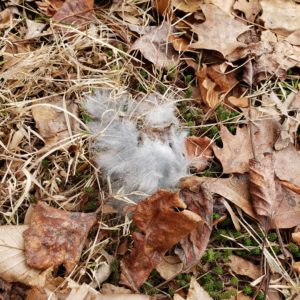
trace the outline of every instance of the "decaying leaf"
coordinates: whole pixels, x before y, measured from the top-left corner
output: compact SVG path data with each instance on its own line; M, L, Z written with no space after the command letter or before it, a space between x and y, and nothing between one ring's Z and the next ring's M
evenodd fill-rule
M199 172L203 171L208 165L210 160L212 159L212 140L206 137L200 138L202 137L190 136L192 137L187 137L185 141L185 146L187 154L187 158L191 161L191 166L194 166L197 170Z
M231 255L229 258L229 261L228 265L233 272L239 275L246 276L254 280L258 278L263 275L263 274L259 266L255 265L251 262L245 259L235 255Z
M249 166L248 162L253 156L251 141L248 127L243 127L241 128L237 127L235 135L231 134L227 128L222 125L220 129L220 135L222 139L223 144L223 148L220 148L213 144L213 150L217 158L222 162L223 172L228 174L233 173L243 173L249 171Z
M68 212L56 209L46 205L47 204L37 204L33 209L29 227L24 233L25 253L27 265L40 270L51 268L55 268L63 264L66 269L67 273L70 273L78 261L90 228L98 222L94 214L88 214L73 212Z
M53 16L53 20L64 24L80 25L84 25L90 22L93 18L93 12L94 0L66 0Z
M298 273L299 276L300 274L300 261L293 263L293 265L292 266L294 271Z
M156 269L162 278L166 280L169 280L173 278L177 275L180 274L183 268L183 264L180 259L176 256L164 256L160 263L156 266Z
M299 17L300 13L300 6L292 0L280 1L282 0L262 0L261 5L263 9L263 13L261 19L265 22L264 26L269 29L278 29L288 31L294 31L300 28L300 21Z
M249 22L255 22L253 21L257 18L256 17L261 10L262 9L260 4L259 1L260 0L237 0L234 5L233 8L238 10L244 13L247 20L251 21Z
M300 244L300 228L298 227L292 234L292 240L298 244L299 246Z
M168 22L164 22L160 27L157 27L139 38L134 42L130 50L130 51L134 50L138 50L142 53L144 57L158 67L164 67L168 68L173 66L177 64L179 59L177 52L173 48L172 44L168 42L168 36L172 33L170 24Z
M197 281L195 277L192 277L191 280L189 289L188 294L186 300L211 300L214 298L211 298L209 294L204 290Z
M247 97L242 97L238 98L238 97L237 97L232 96L228 97L228 102L232 105L238 107L245 108L249 106L249 101Z
M204 182L203 184L196 183L192 180L186 180L184 186L181 186L180 195L186 204L188 209L201 216L203 221L186 237L182 239L180 243L182 250L178 248L175 251L179 256L181 260L184 264L184 270L187 270L194 266L198 263L207 247L211 233L212 229L212 221L213 203L213 199L211 193Z
M195 49L202 49L215 50L221 52L225 57L243 44L237 41L237 37L244 32L248 30L248 27L242 23L236 20L232 17L220 9L216 6L211 4L205 4L200 6L201 7L206 18L205 22L198 25L192 25L192 31L196 33L198 37L198 41L192 44L191 47Z
M200 216L193 212L186 209L186 205L179 196L178 192L170 192L161 190L137 204L133 217L133 221L138 228L144 233L133 232L134 246L129 256L125 257L121 262L121 279L122 283L136 290L142 285L149 275L153 268L157 266L166 252L168 250L195 229L201 221Z
M271 218L274 212L274 208L276 199L275 174L274 169L274 158L272 153L265 153L264 158L259 160L253 159L249 160L250 174L250 191L252 199L252 204L254 209L258 215L266 217Z
M214 108L218 103L224 99L228 92L229 92L238 84L238 80L236 78L236 72L226 73L227 66L223 64L220 65L213 65L208 67L205 65L199 70L198 70L196 74L198 81L198 83L202 98L206 104L210 108Z
M0 254L1 252L0 261L0 277L5 280L9 282L20 282L27 285L32 286L39 286L41 287L45 285L47 277L51 270L41 271L35 270L29 267L25 262L24 247L23 233L29 226L24 225L22 226L0 226Z
M40 23L35 22L29 19L26 19L27 33L26 31L25 39L31 39L39 36L43 30L46 26L46 24Z
M188 13L192 13L197 11L201 9L200 8L201 1L197 0L173 0L172 2L173 6L177 9Z
M44 14L50 17L52 17L61 7L65 1L66 0L42 0L40 1L36 1L36 3L40 9L44 12Z
M78 129L78 124L76 119L78 115L78 109L77 105L70 101L66 101L64 106L64 99L52 97L54 98L48 100L32 106L32 114L35 121L40 135L43 137L46 147L50 147L59 142L62 144L66 143L67 147L71 144L66 142L66 140L71 137L73 133Z

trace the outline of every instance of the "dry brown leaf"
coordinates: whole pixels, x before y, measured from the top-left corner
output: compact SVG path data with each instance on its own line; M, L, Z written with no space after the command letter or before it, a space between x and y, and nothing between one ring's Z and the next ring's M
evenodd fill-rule
M238 10L244 13L247 20L251 22L254 22L256 18L256 17L261 10L262 8L259 2L259 0L237 0L234 5L233 8Z
M300 6L292 0L287 0L283 1L279 0L262 0L261 5L263 9L263 13L261 19L265 22L264 26L268 29L278 29L287 31L291 32L296 30L300 28L300 17L299 19L300 11Z
M218 7L226 13L230 15L231 15L232 7L234 3L235 0L204 0L204 3L207 4L212 4Z
M163 279L168 280L172 279L173 278L177 275L180 274L183 268L183 264L180 259L176 256L164 256L162 260L156 267L157 272L158 272Z
M291 44L296 46L300 46L300 29L299 29L295 31L289 35L286 39L286 41L287 41Z
M46 282L48 274L52 271L50 270L43 271L38 271L31 268L25 263L24 247L23 232L29 227L24 225L22 226L0 226L0 254L1 252L0 261L0 277L5 280L9 282L20 282L29 286L44 286Z
M213 298L206 292L204 288L200 286L195 277L192 277L190 283L190 285L188 293L186 300L213 300Z
M176 9L189 13L193 13L199 10L200 10L200 8L201 0L173 0L172 3L172 4Z
M203 221L186 237L182 239L180 243L182 250L178 248L174 252L179 256L181 260L184 264L184 270L186 271L197 264L198 264L207 247L211 233L212 229L213 200L210 192L206 186L206 184L200 184L191 180L190 181L186 180L184 186L181 187L180 194L182 198L186 204L188 209L201 216Z
M215 50L221 52L225 58L229 54L239 47L244 45L237 41L237 37L241 34L249 29L247 26L231 17L216 6L211 4L205 4L200 6L201 7L206 18L205 22L198 25L192 25L192 31L196 33L198 37L198 41L192 44L191 47L195 49L200 49Z
M72 133L78 130L78 124L76 119L75 119L78 115L78 106L74 102L70 101L66 101L66 109L64 109L63 99L58 97L52 97L52 98L32 106L32 114L35 121L40 134L43 138L45 143L46 148L50 147L57 143L61 142L61 144L66 143L66 139L65 141L62 140L69 138ZM69 114L65 111L67 110ZM69 128L71 131L70 133Z
M201 221L200 216L186 209L186 205L176 192L174 193L161 190L137 204L133 217L133 222L143 233L133 232L134 246L129 256L125 257L121 262L121 282L126 285L136 290L142 285L149 275L151 271L155 268L167 251L198 226Z
M101 293L106 295L121 294L132 294L131 290L126 288L113 285L113 284L106 283L101 286Z
M164 15L169 12L171 1L169 0L152 0L152 5L153 9L155 9L160 15Z
M210 159L211 161L213 153L212 148L212 140L206 137L201 138L203 137L190 136L185 139L185 146L187 157L188 160L191 161L190 165L195 167L199 173L200 172L202 171L208 166Z
M237 295L230 298L230 300L252 300L253 298L254 297L247 296L242 293L243 292L238 292L238 293Z
M268 218L272 218L274 210L276 199L275 175L274 166L274 158L272 153L265 153L263 158L259 160L254 159L250 159L249 163L250 173L250 192L252 200L252 204L254 209L258 215L263 216Z
M238 98L238 97L237 97L232 96L228 97L228 102L232 105L238 107L247 108L249 105L249 99L246 97L242 97Z
M299 246L300 244L300 231L299 229L297 230L296 231L292 233L292 240L298 244Z
M4 29L9 27L13 17L13 9L11 8L7 8L0 12L0 29Z
M26 19L27 33L26 31L25 39L30 39L38 37L46 26L46 24L40 23L38 23L29 19Z
M223 168L223 172L228 174L233 173L243 173L249 171L249 159L253 158L253 154L251 141L249 132L248 127L237 127L235 135L231 134L227 128L222 125L220 129L220 136L222 140L223 144L223 149L213 144L213 150L216 156L220 161Z
M275 161L275 173L277 177L281 180L290 182L299 187L300 187L300 154L291 143L289 146L281 150L274 153Z
M93 21L93 12L94 0L66 0L53 16L53 20L59 22L59 23L77 25L84 25L91 22L92 19Z
M187 39L183 37L181 37L177 35L170 35L169 38L169 42L172 42L172 44L175 50L181 52L188 50L190 45L190 41Z
M65 1L66 0L42 0L40 1L36 1L36 3L40 9L44 12L44 14L50 17L52 17L61 7Z
M224 63L220 65L213 65L208 67L205 65L199 70L198 70L196 74L201 95L204 101L209 108L214 108L218 103L224 99L226 94L230 91L238 84L238 80L236 78L236 72L232 72L226 73L227 66L224 67Z
M263 275L262 271L261 271L259 266L255 265L251 262L247 260L235 255L231 255L230 257L229 255L229 261L228 265L233 272L239 275L246 276L254 280L258 278Z
M168 42L168 38L171 33L171 27L169 23L165 22L161 26L153 29L149 32L137 39L133 44L130 49L130 51L134 50L138 50L142 53L144 57L158 67L162 67L169 68L177 64L179 60L179 57L177 53L174 49L171 43Z
M66 269L67 273L70 273L78 261L90 228L98 222L94 214L88 214L62 211L43 204L37 204L34 208L31 215L29 228L24 233L25 253L27 265L40 270L57 267L63 264Z
M292 267L294 271L298 273L299 276L300 274L300 261L293 263Z

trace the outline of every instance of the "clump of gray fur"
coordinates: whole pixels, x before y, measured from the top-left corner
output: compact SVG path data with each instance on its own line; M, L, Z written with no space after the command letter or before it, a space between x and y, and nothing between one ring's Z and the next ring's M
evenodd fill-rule
M150 194L161 188L171 188L176 186L180 178L187 175L188 162L184 154L184 144L186 133L180 130L178 122L174 112L175 108L172 102L164 101L159 97L151 95L144 99L134 100L128 94L115 95L113 91L104 89L86 98L85 108L95 119L89 125L95 137L93 149L98 166L106 176L110 176L113 189L122 189L125 194L137 191Z

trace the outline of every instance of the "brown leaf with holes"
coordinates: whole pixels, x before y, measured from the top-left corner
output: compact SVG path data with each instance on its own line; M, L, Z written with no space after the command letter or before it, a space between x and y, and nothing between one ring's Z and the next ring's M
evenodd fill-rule
M198 25L192 25L192 31L196 33L198 37L198 41L192 44L191 43L191 48L198 49L216 50L223 54L225 58L229 54L235 50L235 49L244 45L237 40L238 36L249 29L246 25L234 19L234 18L223 11L216 6L211 4L205 4L200 6L201 7L206 18L205 22Z
M185 139L185 146L187 158L190 162L190 165L196 168L198 172L202 171L208 166L209 162L212 158L213 153L212 148L212 144L213 144L212 140L207 137L202 137L190 136Z
M78 116L78 105L71 101L67 101L64 105L64 99L57 97L53 97L45 101L32 105L32 114L35 121L39 133L44 140L45 146L47 148L60 145L65 145L66 149L70 145L71 135L78 131L78 124L76 119Z
M201 221L201 217L195 213L186 209L186 205L177 192L170 192L163 190L159 190L153 195L138 203L133 215L133 223L140 229L142 233L137 232L133 232L134 246L129 256L125 257L121 262L121 282L126 285L136 290L141 286L148 277L151 272L158 264L162 259L166 252L196 228Z
M65 1L66 0L42 0L40 1L36 1L36 3L40 9L44 12L44 14L50 17L52 17L62 6Z
M247 20L251 22L254 22L258 14L261 10L262 8L259 2L259 0L237 0L233 6L233 8L240 11L244 13Z
M227 263L227 264L233 272L239 275L246 276L254 280L258 278L263 275L261 270L259 266L255 265L251 262L245 259L235 255L230 255L229 258L229 263Z
M93 12L94 0L66 0L53 16L53 20L64 24L79 25L81 26L90 23L93 18Z
M224 100L226 95L238 84L238 80L236 78L236 72L231 72L227 73L227 66L223 64L219 65L215 65L209 66L204 65L201 69L197 71L196 75L198 80L198 84L200 91L202 97L206 105L210 108L214 108L220 101Z
M199 215L203 220L189 235L182 239L180 243L182 250L178 248L175 251L180 258L184 265L184 270L186 271L197 264L198 264L207 247L211 233L212 229L213 199L211 193L207 187L205 183L198 183L194 184L193 180L189 181L191 182L185 181L184 187L182 187L180 191L180 195L186 204L188 209Z
M142 53L144 57L158 67L163 67L168 68L173 66L177 64L179 60L178 53L174 49L171 43L168 42L168 37L172 32L170 24L168 22L164 22L161 26L155 28L149 32L145 34L136 40L131 47L129 51L138 50Z
M95 215L91 213L89 214L73 212L68 212L53 208L45 204L42 203L35 206L31 215L29 228L23 233L24 239L26 261L29 266L41 270L51 268L51 267L56 268L63 264L68 274L69 274L78 262L86 239L89 231L97 222Z

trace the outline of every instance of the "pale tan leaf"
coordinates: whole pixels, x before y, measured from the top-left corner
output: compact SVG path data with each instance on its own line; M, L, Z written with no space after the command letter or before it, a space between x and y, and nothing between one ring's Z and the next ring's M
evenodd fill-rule
M144 57L158 67L164 67L168 68L173 66L177 64L179 60L178 53L174 49L171 43L168 42L168 37L172 32L170 24L165 22L159 27L157 27L139 38L134 42L130 49L130 51L134 50L138 50L142 53Z
M27 33L26 31L25 39L30 39L35 38L41 35L41 33L46 26L46 24L40 23L38 23L29 19L26 19Z
M25 263L23 232L29 227L24 225L22 226L0 226L0 277L9 282L21 282L27 285L32 286L38 286L42 287L45 285L47 276L51 270L42 271L38 271L31 268Z
M237 37L241 34L249 29L246 25L236 20L220 9L216 6L211 4L200 5L206 18L205 22L198 25L192 25L192 31L196 33L198 37L198 41L192 44L191 47L197 49L202 49L215 50L221 52L225 57L233 51L238 47L242 46L243 44L237 41Z
M238 10L244 13L247 20L251 21L249 22L255 22L253 21L257 18L256 17L261 10L262 9L260 4L259 1L260 0L237 0L234 5L233 8Z
M300 231L299 229L297 230L296 231L292 233L292 240L298 244L299 246L300 244Z
M212 4L218 7L222 10L229 15L231 15L232 7L234 3L235 0L204 0L204 3L207 4Z
M131 290L123 287L116 286L112 284L106 283L104 283L101 287L101 293L107 295L112 295L117 294L115 295L122 294L132 294Z
M263 13L261 18L265 23L265 27L269 29L282 29L288 31L294 31L300 28L300 17L299 19L300 11L300 6L292 0L284 0L286 1L278 0L262 0L261 5L263 9Z
M181 10L188 13L192 13L197 11L201 9L200 8L201 0L173 0L172 3L175 8L179 10Z
M263 274L259 266L255 265L251 262L245 259L235 255L231 255L229 258L229 261L228 265L233 272L239 275L246 276L254 280L258 278L263 275Z
M200 286L195 277L192 277L191 280L189 289L188 294L186 300L214 300L210 296L204 289L204 288Z
M228 102L232 105L238 107L247 108L249 105L249 101L247 97L242 97L238 98L238 97L237 97L232 96L228 97Z
M299 29L295 31L289 35L286 39L286 41L287 41L291 44L293 45L300 46L300 29Z
M173 300L185 300L182 296L176 293L173 298Z
M12 139L9 144L8 147L9 150L16 150L24 137L25 136L24 131L25 130L20 129L16 131L13 135Z
M168 280L172 279L173 277L177 275L181 272L183 268L183 264L177 256L165 256L161 261L156 267L156 269L160 275L163 279Z
M298 273L299 276L300 274L300 261L293 263L292 267L294 271Z

